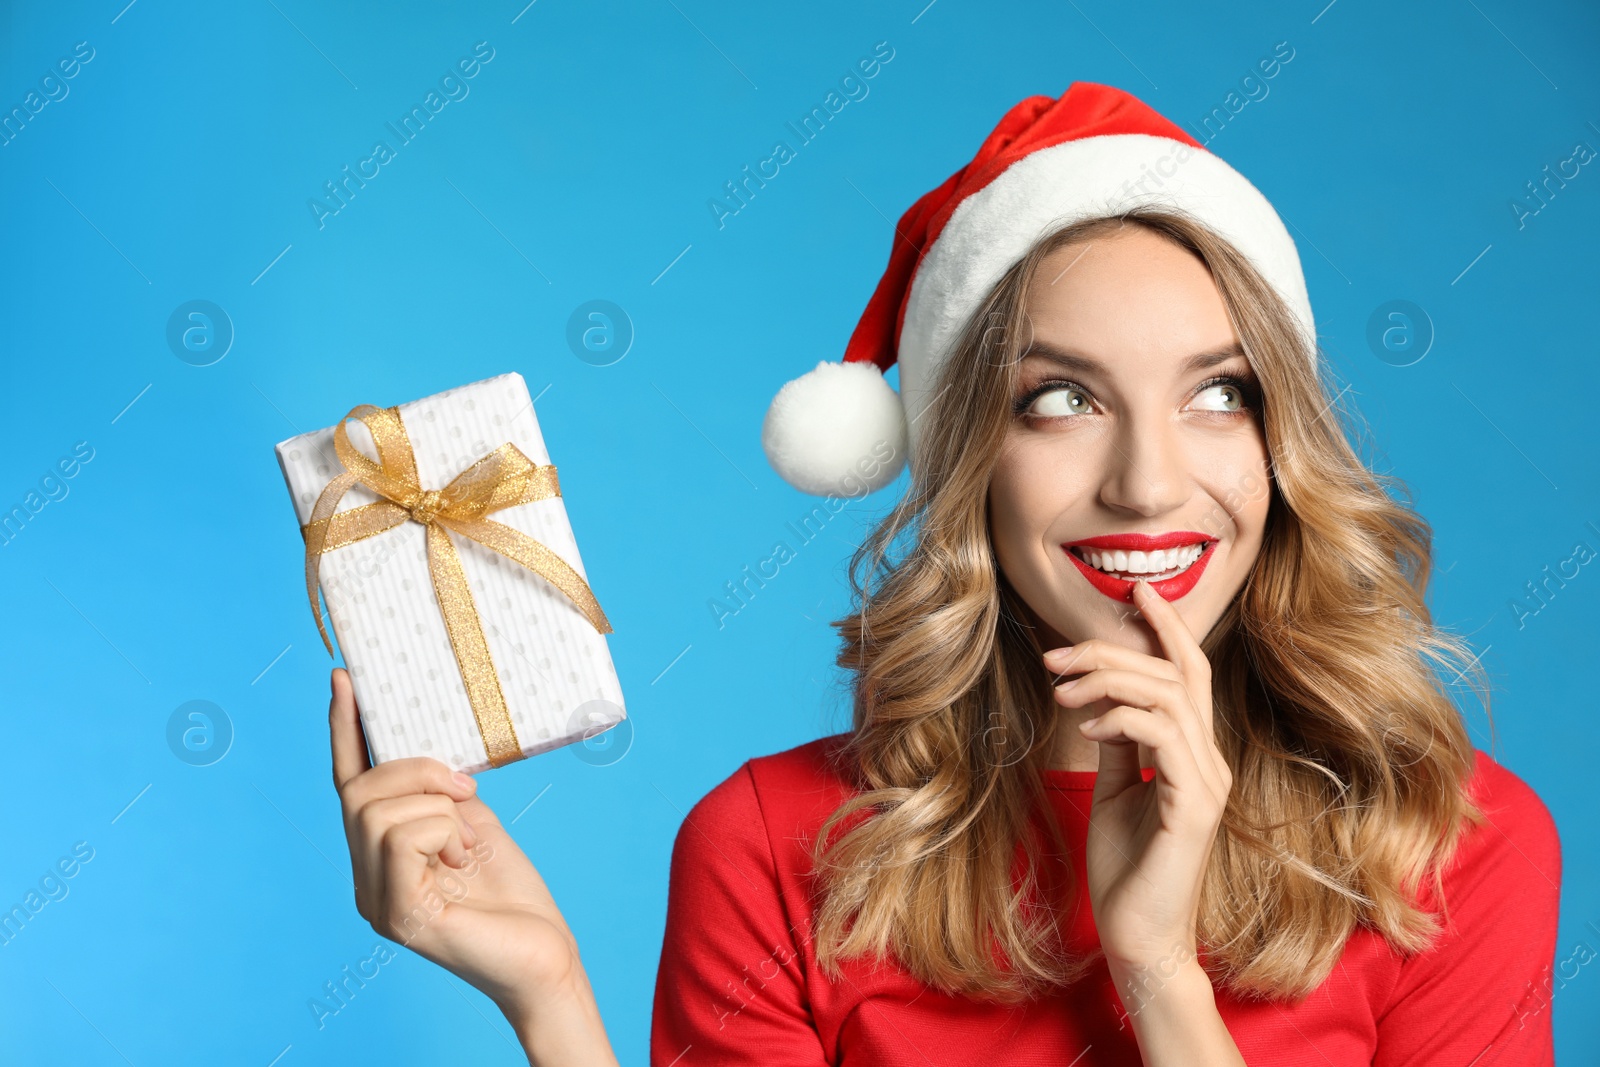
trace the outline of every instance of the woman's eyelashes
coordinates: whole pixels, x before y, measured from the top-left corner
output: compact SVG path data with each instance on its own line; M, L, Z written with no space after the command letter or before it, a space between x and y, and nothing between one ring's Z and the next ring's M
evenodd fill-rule
M1047 380L1036 385L1014 401L1013 408L1014 415L1041 418L1069 417L1085 413L1094 405L1086 389L1074 382L1062 380Z
M1087 388L1069 380L1049 379L1036 384L1013 401L1013 416L1026 419L1043 420L1075 417L1095 412L1099 407ZM1226 374L1212 377L1195 387L1184 406L1186 410L1226 416L1259 412L1260 388L1252 376Z
M1221 375L1209 379L1197 386L1189 405L1200 411L1223 414L1253 413L1259 410L1259 385L1252 379L1237 375Z

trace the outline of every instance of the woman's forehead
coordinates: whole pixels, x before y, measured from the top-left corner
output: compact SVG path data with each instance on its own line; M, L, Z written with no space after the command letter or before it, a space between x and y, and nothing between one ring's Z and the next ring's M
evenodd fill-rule
M1032 333L1066 347L1102 348L1133 341L1144 347L1165 339L1180 339L1189 349L1231 336L1231 320L1222 295L1205 263L1190 253L1158 237L1135 248L1133 238L1119 236L1105 246L1065 247L1041 261L1026 290L1024 304Z

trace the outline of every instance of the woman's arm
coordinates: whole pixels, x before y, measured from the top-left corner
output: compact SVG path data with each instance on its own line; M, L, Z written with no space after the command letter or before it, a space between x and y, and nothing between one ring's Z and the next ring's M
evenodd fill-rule
M542 1067L614 1067L615 1062L572 934L540 875L486 804L476 797L476 781L431 758L398 759L371 767L348 674L340 668L332 673L329 717L334 782L340 798L352 866L357 910L380 935L401 943L456 974L489 996L512 1024L532 1064Z
M596 1067L617 1067L593 994L580 963L570 982L563 988L549 990L535 997L526 1006L503 1008L532 1067L561 1067L592 1064Z
M1189 957L1187 962L1153 970L1112 966L1111 975L1127 1014L1126 1019L1135 1034L1145 1067L1244 1067L1245 1062L1217 1010L1211 978L1194 958Z
M1165 658L1154 657L1100 639L1045 653L1047 668L1080 676L1056 689L1056 700L1066 708L1103 707L1110 709L1079 726L1085 736L1101 743L1086 854L1091 905L1108 968L1133 1026L1146 1067L1238 1067L1244 1063L1216 1008L1211 983L1197 959L1195 931L1204 876L1232 784L1232 773L1215 742L1210 664L1176 609L1140 580L1134 587L1134 602L1156 635ZM1143 780L1138 746L1150 749L1156 772L1151 781Z

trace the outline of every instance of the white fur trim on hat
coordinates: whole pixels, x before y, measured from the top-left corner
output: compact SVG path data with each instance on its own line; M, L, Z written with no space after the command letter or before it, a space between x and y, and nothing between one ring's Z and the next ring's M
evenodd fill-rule
M791 486L813 495L856 496L888 486L905 464L907 429L902 401L875 364L863 361L844 362L823 360L809 372L783 386L772 401L763 424L762 445L771 465Z
M1235 245L1277 291L1299 323L1310 352L1315 353L1315 326L1295 244L1270 202L1241 174L1213 153L1155 134L1114 134L1072 140L1036 151L1015 162L987 185L961 201L917 267L909 293L897 351L901 394L910 424L910 445L915 446L918 417L928 402L939 369L969 319L1002 276L1042 236L1072 222L1143 206L1175 208L1201 221ZM1145 191L1133 189L1143 180Z

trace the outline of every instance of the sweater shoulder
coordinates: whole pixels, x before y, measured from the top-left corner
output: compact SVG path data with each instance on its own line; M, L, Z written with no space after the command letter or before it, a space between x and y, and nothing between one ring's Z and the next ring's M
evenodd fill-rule
M777 753L753 758L747 762L752 777L761 791L776 794L825 790L849 792L850 787L840 762L842 750L851 735L846 732L819 738Z
M1505 838L1526 850L1531 847L1540 859L1560 861L1559 831L1548 806L1525 780L1481 750L1475 750L1475 768L1471 783L1472 796L1489 821L1482 829L1497 829Z
M749 765L751 777L766 821L774 836L774 852L781 854L797 843L810 841L826 819L846 800L856 792L844 760L844 747L851 734L842 733L824 737L779 753L751 760Z
M749 836L756 827L765 826L771 835L779 839L802 828L821 804L828 804L817 823L829 813L852 791L837 762L839 751L849 734L833 734L779 752L748 759L693 806L685 822L716 836Z
M1558 828L1547 805L1526 781L1483 751L1475 749L1475 766L1466 788L1484 817L1480 824L1466 823L1458 846L1442 873L1447 909L1475 897L1482 906L1515 905L1522 908L1554 909L1558 906L1562 861Z

